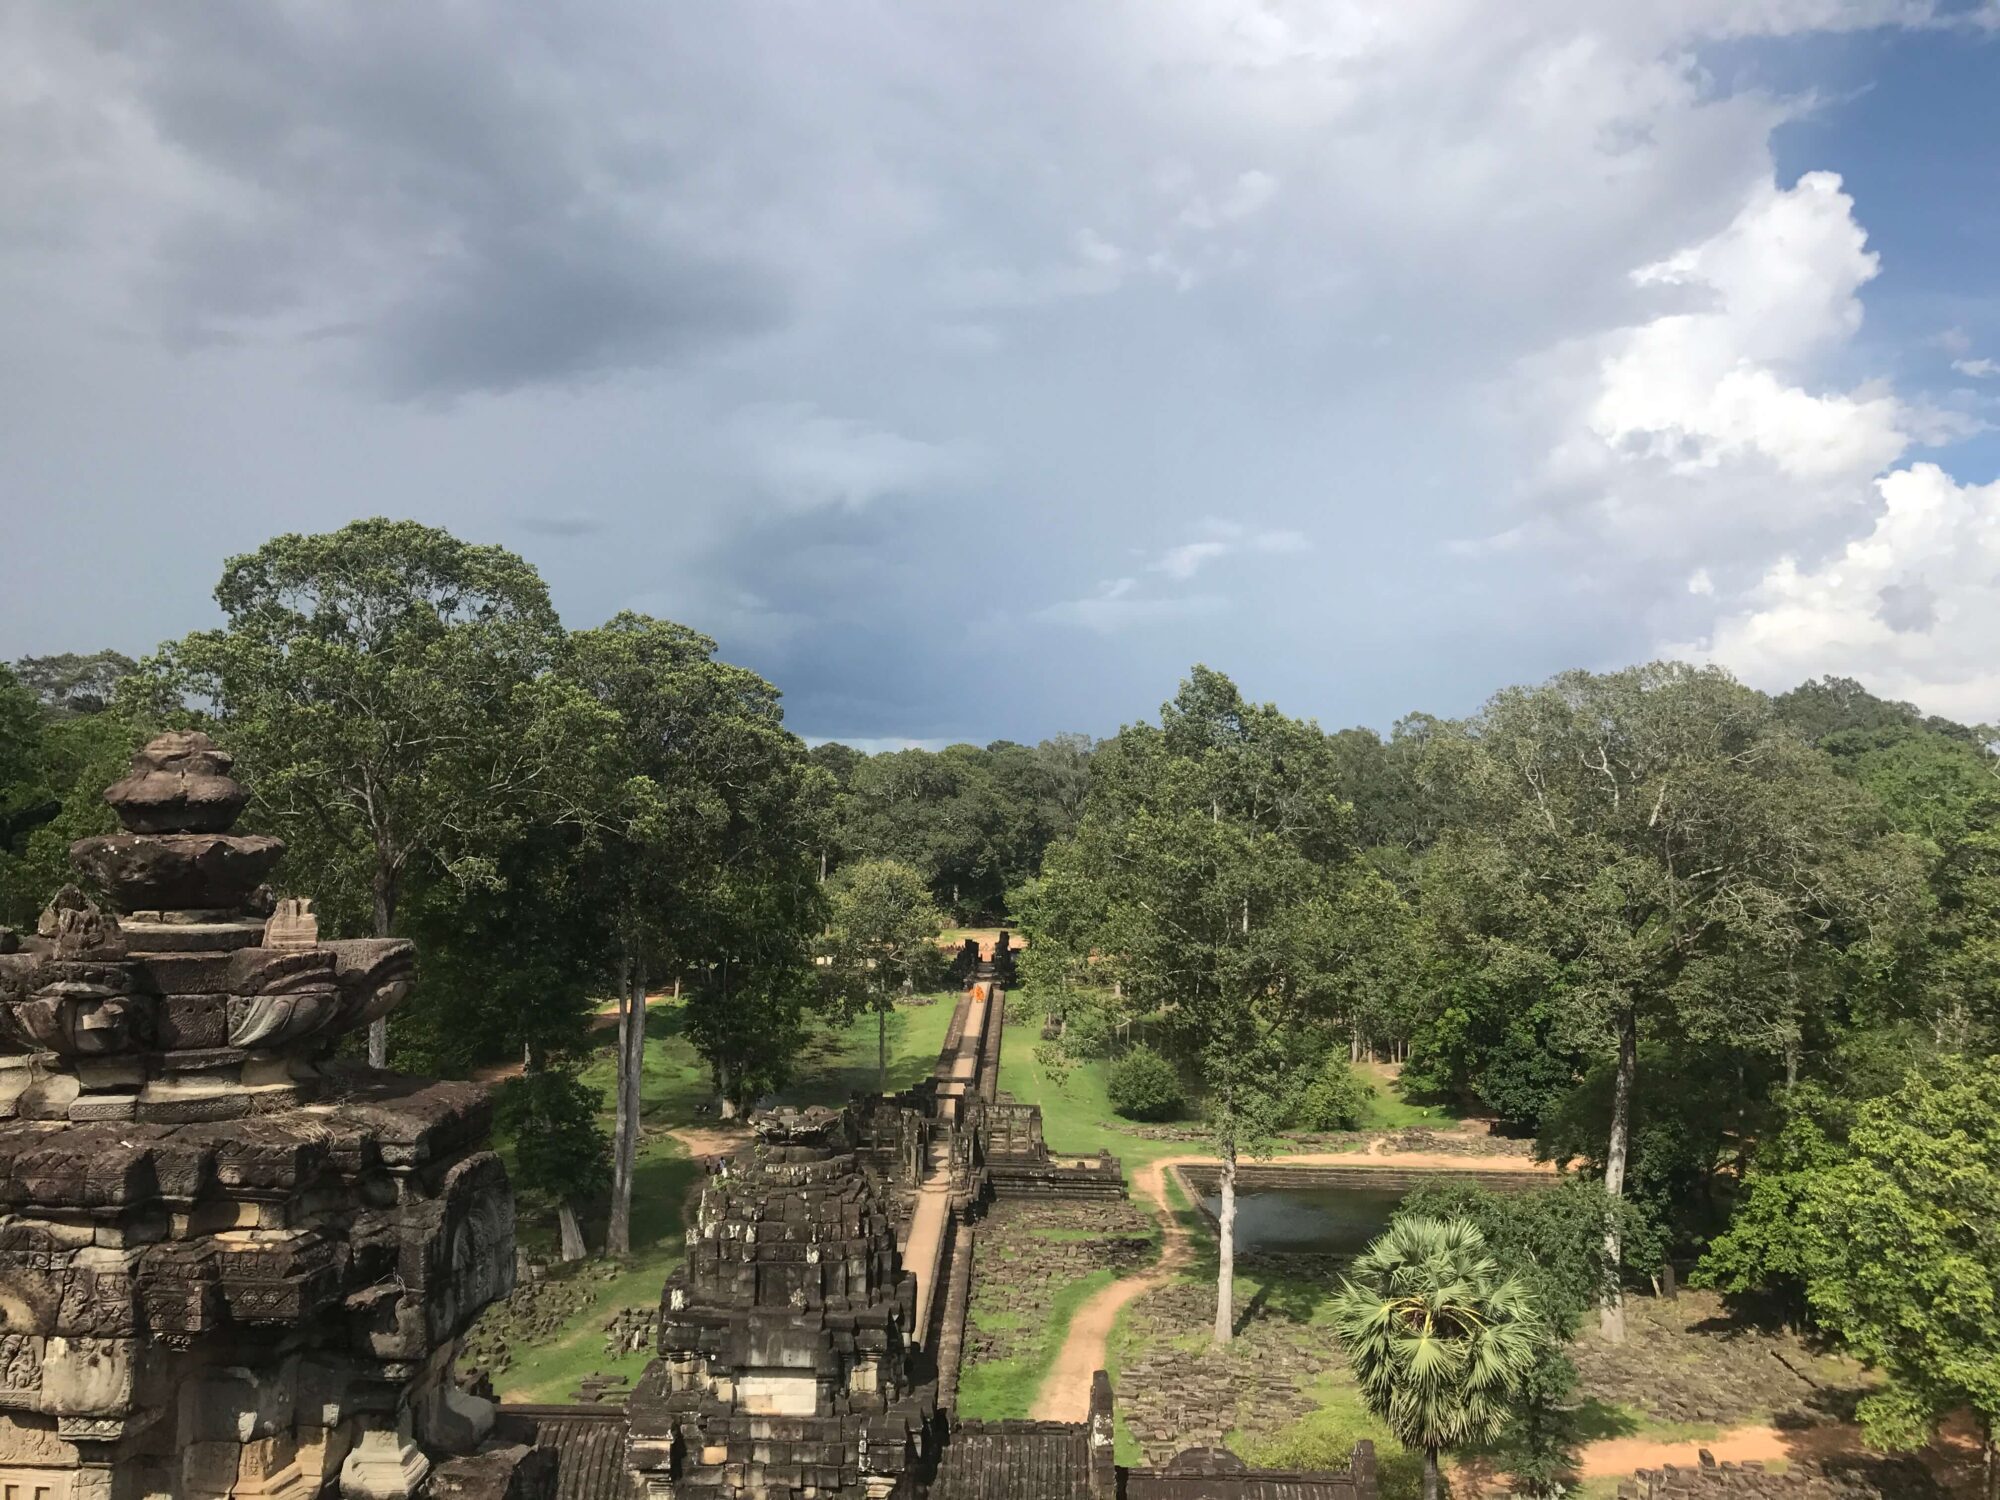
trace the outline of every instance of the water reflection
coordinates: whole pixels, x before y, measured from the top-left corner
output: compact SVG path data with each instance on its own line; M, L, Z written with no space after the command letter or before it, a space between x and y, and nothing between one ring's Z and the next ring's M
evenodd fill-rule
M1390 1188L1335 1188L1261 1189L1237 1192L1236 1244L1239 1251L1310 1252L1354 1255L1385 1230L1405 1192ZM1204 1194L1201 1205L1212 1218L1220 1214L1220 1193Z

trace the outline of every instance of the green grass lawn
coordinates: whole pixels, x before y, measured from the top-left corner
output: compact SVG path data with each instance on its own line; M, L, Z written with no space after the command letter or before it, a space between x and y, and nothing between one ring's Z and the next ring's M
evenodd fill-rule
M1013 1027L1003 1043L999 1087L1018 1101L1041 1105L1045 1140L1053 1153L1085 1156L1104 1148L1122 1159L1128 1184L1136 1167L1164 1155L1184 1153L1190 1148L1181 1143L1149 1139L1132 1133L1131 1123L1120 1119L1111 1108L1105 1090L1106 1062L1094 1060L1073 1062L1058 1079L1035 1056L1036 1029L1030 1023Z
M1059 1076L1050 1072L1036 1056L1035 1031L1029 1024L1011 1028L1002 1052L1000 1087L1018 1100L1042 1106L1045 1139L1053 1152L1086 1155L1103 1148L1122 1158L1129 1183L1134 1168L1162 1156L1194 1153L1202 1148L1196 1143L1154 1140L1134 1133L1133 1124L1114 1114L1105 1089L1109 1064L1101 1060L1074 1060ZM1457 1118L1443 1107L1404 1100L1395 1083L1378 1065L1362 1064L1358 1071L1375 1091L1362 1129L1389 1130L1415 1127L1450 1128Z
M1367 1438L1375 1445L1382 1500L1416 1500L1421 1491L1421 1456L1404 1449L1380 1418L1369 1411L1351 1374L1343 1368L1320 1377L1306 1388L1305 1394L1316 1403L1313 1410L1279 1434L1258 1437L1234 1431L1227 1445L1253 1466L1323 1470L1346 1468L1356 1442Z
M675 1126L714 1122L696 1111L714 1097L709 1072L685 1034L686 1007L673 1000L649 1006L640 1111L644 1123ZM877 1020L866 1014L845 1025L820 1027L806 1044L792 1081L777 1097L782 1104L842 1106L852 1092L873 1092L877 1082ZM931 1074L954 1008L957 996L939 995L925 1004L899 1005L887 1018L888 1089L905 1089ZM615 1079L616 1030L602 1030L582 1081L600 1091L609 1116Z
M555 1339L538 1345L516 1345L513 1365L497 1380L504 1400L552 1403L569 1402L580 1379L595 1373L636 1378L650 1357L646 1352L614 1358L606 1356L604 1324L623 1308L656 1306L666 1274L680 1261L684 1250L684 1207L703 1170L673 1138L661 1134L642 1143L636 1163L633 1202L633 1255L618 1263L617 1274L595 1283L590 1301ZM571 1274L584 1273L599 1262L579 1262Z
M1014 1358L982 1361L963 1366L957 1398L957 1414L969 1420L1007 1420L1027 1417L1065 1339L1070 1322L1087 1298L1114 1280L1111 1270L1101 1269L1063 1287L1050 1304L1049 1315L1033 1340ZM990 1331L1000 1331L995 1314L985 1314L979 1321Z
M824 1029L808 1047L792 1084L779 1093L779 1102L795 1105L844 1105L853 1092L871 1093L877 1090L877 1017L867 1014L844 1027ZM924 1004L900 1005L887 1018L888 1092L906 1090L933 1073L958 997L954 994L940 994Z
M1398 1080L1382 1065L1363 1062L1355 1066L1355 1073L1371 1085L1373 1096L1362 1122L1362 1128L1388 1130L1422 1127L1450 1128L1459 1117L1441 1105L1414 1103L1404 1098Z

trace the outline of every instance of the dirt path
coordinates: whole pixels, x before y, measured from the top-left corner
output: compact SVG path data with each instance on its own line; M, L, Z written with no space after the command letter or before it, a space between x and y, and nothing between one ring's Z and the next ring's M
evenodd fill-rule
M1072 1318L1062 1347L1038 1394L1030 1417L1040 1420L1081 1421L1087 1418L1090 1386L1095 1372L1104 1367L1109 1335L1121 1308L1178 1274L1192 1256L1190 1237L1171 1210L1166 1188L1166 1172L1170 1167L1192 1164L1216 1164L1217 1158L1200 1154L1161 1157L1138 1168L1133 1181L1153 1213L1162 1233L1161 1257L1146 1271L1114 1282L1087 1300ZM1469 1172L1540 1170L1554 1171L1552 1167L1513 1157L1483 1157L1434 1152L1400 1152L1389 1150L1385 1138L1377 1138L1358 1151L1298 1153L1258 1159L1256 1165L1353 1166L1372 1168L1429 1168Z
M1585 1445L1577 1455L1579 1479L1628 1478L1638 1469L1656 1469L1669 1464L1689 1468L1698 1467L1702 1449L1722 1463L1793 1461L1808 1454L1818 1457L1865 1452L1856 1429L1847 1425L1782 1432L1768 1424L1750 1424L1698 1440L1663 1440L1634 1437L1603 1439ZM1486 1460L1475 1459L1450 1463L1451 1493L1472 1500L1502 1500L1513 1492L1506 1475Z
M1687 1468L1698 1467L1703 1449L1719 1463L1763 1462L1796 1464L1803 1460L1856 1459L1881 1456L1866 1444L1856 1423L1827 1423L1785 1430L1766 1424L1750 1424L1726 1430L1711 1438L1673 1441L1641 1438L1607 1438L1585 1445L1578 1455L1578 1476L1584 1480L1629 1478L1637 1469L1657 1469L1669 1464ZM1955 1417L1920 1455L1926 1468L1946 1492L1969 1497L1976 1493L1978 1441L1968 1421ZM1504 1476L1478 1462L1452 1465L1452 1490L1474 1500L1499 1500L1511 1492Z
M690 1126L669 1128L666 1133L683 1145L695 1159L730 1155L745 1149L751 1141L751 1133L747 1126L722 1124L714 1126Z

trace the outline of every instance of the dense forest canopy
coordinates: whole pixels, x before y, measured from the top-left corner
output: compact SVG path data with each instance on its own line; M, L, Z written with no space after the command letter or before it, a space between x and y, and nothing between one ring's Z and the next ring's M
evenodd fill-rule
M818 1019L886 1012L909 986L935 982L945 926L1014 925L1028 935L1022 1002L1047 1018L1052 1054L1106 1058L1135 1115L1192 1109L1226 1163L1287 1131L1352 1121L1351 1062L1372 1055L1403 1062L1403 1091L1485 1116L1592 1185L1603 1232L1605 1331L1616 1334L1620 1290L1679 1274L1831 1331L1891 1376L1870 1420L1906 1436L1952 1405L2000 1408L1974 1334L1998 1276L1990 1233L1961 1242L1967 1213L1996 1199L1990 1103L2000 1023L2000 763L1994 730L1943 720L1834 676L1768 696L1714 668L1661 663L1501 689L1473 714L1324 731L1197 665L1157 718L1114 734L868 753L834 742L808 747L785 722L779 691L687 627L628 613L588 632L564 629L528 563L412 524L370 521L321 537L280 537L223 571L224 623L136 661L99 649L0 666L0 922L23 928L66 879L69 842L111 826L100 792L159 727L201 723L237 754L255 796L244 822L292 843L285 879L316 898L329 931L407 933L424 943L421 984L385 1040L399 1066L455 1073L518 1059L528 1074L508 1109L537 1134L521 1180L564 1204L610 1180L627 1196L646 993L673 987L726 1114L780 1086ZM576 1079L594 1014L610 999L621 1017L619 1115L609 1139ZM1944 1185L1909 1167L1939 1152L1971 1164ZM1895 1255L1896 1277L1869 1274L1867 1256ZM1226 1236L1217 1335L1228 1321ZM1929 1315L1896 1288L1931 1288Z

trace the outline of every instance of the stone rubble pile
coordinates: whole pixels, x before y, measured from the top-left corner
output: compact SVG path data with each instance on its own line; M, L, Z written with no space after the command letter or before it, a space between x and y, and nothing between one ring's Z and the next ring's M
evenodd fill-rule
M1779 1469L1754 1461L1718 1463L1704 1448L1696 1466L1670 1465L1636 1471L1632 1478L1618 1483L1617 1500L1808 1500L1944 1500L1946 1493L1915 1459L1863 1459L1837 1467L1808 1460Z

